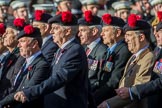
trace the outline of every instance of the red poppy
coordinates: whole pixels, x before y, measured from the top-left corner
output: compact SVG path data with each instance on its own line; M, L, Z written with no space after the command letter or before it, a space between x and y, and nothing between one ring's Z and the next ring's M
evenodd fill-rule
M110 14L104 14L102 17L103 22L107 24L111 24L112 20L112 18Z
M25 24L25 20L20 18L18 18L13 21L15 22L13 22L16 27L23 27Z
M29 66L28 69L28 71L31 71L32 70L32 66Z
M1 36L0 34L1 37L5 32L5 25L2 23L0 23L0 32Z
M159 21L162 21L162 11L158 11L157 14Z
M14 61L10 60L9 60L7 66L8 68L12 63Z
M72 20L72 13L69 11L64 12L60 13L62 14L62 17L61 18L64 23L70 23Z
M24 32L27 34L31 34L35 31L34 30L33 26L29 25L28 25L24 27Z
M108 60L109 62L112 61L112 55L111 55Z
M136 14L131 14L128 18L128 25L131 27L135 27L136 25L136 21L137 23L138 18Z
M92 17L92 12L90 11L86 11L85 10L84 15L86 22L90 23L91 21L92 23L93 15Z
M36 10L34 14L35 14L34 17L35 15L35 20L40 21L44 12L43 10Z

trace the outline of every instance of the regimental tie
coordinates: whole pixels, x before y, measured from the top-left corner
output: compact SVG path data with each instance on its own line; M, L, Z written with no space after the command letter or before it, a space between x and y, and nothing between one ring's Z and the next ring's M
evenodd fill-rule
M129 76L132 74L132 67L134 66L134 62L136 58L136 55L132 55L134 56L131 56L130 60L128 62L128 70L127 68L128 71L126 75Z
M56 55L55 62L56 65L64 52L65 50L65 49L58 49L58 51Z
M91 49L87 47L86 50L86 54L88 57L89 53L90 55Z
M25 62L19 71L15 78L14 82L14 86L17 87L18 87L21 82L23 78L27 73L26 66L27 63Z

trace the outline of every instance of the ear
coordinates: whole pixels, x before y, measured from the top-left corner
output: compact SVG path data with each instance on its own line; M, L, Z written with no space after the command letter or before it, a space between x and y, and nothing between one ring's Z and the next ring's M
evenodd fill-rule
M72 31L70 30L73 30L69 27L67 27L65 31L65 36L66 36L70 35Z
M121 35L122 31L122 30L118 28L116 33L116 37L119 37Z
M142 41L144 41L146 37L145 36L142 32L139 36L139 40Z
M31 43L32 48L36 48L38 46L38 42L39 41L35 40Z
M44 30L46 33L49 29L50 25L49 24L45 24L44 29Z
M92 35L95 36L99 31L95 26L92 30Z

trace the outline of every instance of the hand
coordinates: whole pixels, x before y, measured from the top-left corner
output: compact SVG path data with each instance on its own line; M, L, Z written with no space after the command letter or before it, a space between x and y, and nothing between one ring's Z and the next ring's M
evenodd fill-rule
M97 108L107 108L108 106L106 105L108 105L106 101L103 101L99 106L98 104Z
M129 98L130 96L129 92L129 88L125 87L120 88L115 90L118 96L119 96L123 99Z
M17 92L14 96L14 99L17 101L24 103L27 101L27 97L25 95L23 91L21 91Z

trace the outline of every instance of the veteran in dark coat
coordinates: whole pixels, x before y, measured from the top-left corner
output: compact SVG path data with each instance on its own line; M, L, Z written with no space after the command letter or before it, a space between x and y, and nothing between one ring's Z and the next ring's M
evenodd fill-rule
M48 20L52 17L50 14L48 14L41 10L36 10L34 14L34 18L33 25L34 27L38 27L40 29L41 35L43 39L41 50L43 54L47 61L51 64L52 61L54 56L54 52L55 54L58 48L57 44L53 42L53 39L51 34L50 33L51 28L51 24L48 24Z
M53 35L54 42L58 44L59 48L56 55L56 59L53 61L52 74L48 79L42 82L42 83L35 86L29 87L28 88L18 92L14 96L16 100L21 102L30 101L41 96L46 95L46 99L48 99L45 103L45 108L54 108L52 107L59 108L87 108L88 80L88 68L86 55L84 50L82 46L76 41L75 36L77 32L78 28L77 23L77 19L70 13L72 12L67 11L55 16L49 20L49 23L52 23L52 27L51 32Z
M1 99L9 93L8 88L10 88L12 84L12 80L14 77L14 69L16 68L20 68L15 66L16 62L21 62L21 59L23 62L23 60L19 53L19 48L17 46L18 43L17 38L17 33L21 30L22 30L25 25L25 20L21 19L20 20L19 18L14 20L10 23L8 23L5 33L3 35L4 46L8 49L8 51L1 60L0 73L0 99Z
M119 88L124 87L131 87L132 85L136 85L145 83L150 81L151 77L151 74L155 60L153 52L150 48L149 46L150 44L150 32L151 27L150 24L143 20L139 20L135 14L131 14L128 18L128 24L125 25L124 29L126 33L125 34L125 40L128 44L128 48L131 53L133 53L133 54L130 58L127 63L122 77L120 80L119 84ZM136 108L137 106L140 108L147 108L148 105L147 100L146 98L139 101L131 102L131 104L128 102L130 102L129 100L125 102L118 96L114 96L106 101L110 107L115 108L123 107L130 108ZM133 24L132 22L133 20Z
M102 26L103 24L101 35L103 39L103 43L107 45L108 46L107 53L105 57L102 61L102 69L105 70L101 72L99 76L100 76L99 81L99 87L94 93L96 104L100 104L104 100L116 95L115 90L119 86L119 82L124 72L124 69L127 62L131 55L130 51L128 49L127 45L124 40L124 35L122 27L125 25L125 21L120 18L113 16L112 16L109 14L104 14L102 17ZM110 23L106 20L111 19Z
M26 60L18 72L13 82L13 89L16 90L21 90L28 87L41 83L44 80L48 78L50 74L50 70L49 65L46 60L42 54L40 50L42 45L42 40L40 32L38 28L34 28L30 25L28 25L24 27L24 30L20 31L17 38L19 42L18 45L18 46L20 50L20 55L24 57ZM11 107L16 108L16 107L23 108L36 107L43 108L43 97L40 98L25 104L17 103L16 102L14 99L14 91L12 91L11 94L10 94L0 101L1 105L8 105L8 103Z
M94 91L99 87L98 75L102 70L102 68L100 66L100 60L101 62L103 58L107 51L107 46L103 44L103 43L100 36L101 30L101 19L97 16L93 16L91 11L85 11L84 15L85 17L79 19L78 21L79 27L79 31L78 36L80 39L82 45L84 46L88 60L88 66L89 68L88 77L90 81L90 84L93 92ZM90 16L91 16L91 18L87 17ZM93 32L94 30L94 34Z

